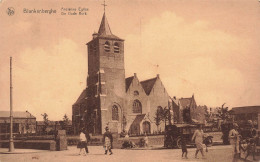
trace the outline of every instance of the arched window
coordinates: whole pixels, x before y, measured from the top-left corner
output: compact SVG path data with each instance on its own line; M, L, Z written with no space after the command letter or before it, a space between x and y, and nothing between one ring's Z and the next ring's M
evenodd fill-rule
M119 53L119 45L116 41L116 43L114 43L114 53Z
M107 40L104 45L104 49L106 52L110 52L110 44Z
M134 91L134 96L138 96L139 94L139 92L138 91Z
M133 113L142 113L142 105L140 101L139 100L135 100L133 103Z
M112 110L112 120L117 120L118 122L119 118L118 107L115 105L113 105Z

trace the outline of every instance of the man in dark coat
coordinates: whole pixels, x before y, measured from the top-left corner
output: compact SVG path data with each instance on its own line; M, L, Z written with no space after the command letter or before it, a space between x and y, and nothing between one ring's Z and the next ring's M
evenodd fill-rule
M110 153L109 155L112 155L112 149L111 151L112 147L113 139L111 132L110 132L108 127L105 128L106 131L103 136L104 147L105 149L105 153L106 155L108 150Z
M89 153L88 149L88 145L87 147L89 140L90 142L90 137L89 133L87 129L85 129L84 132L86 139L85 147L86 153Z

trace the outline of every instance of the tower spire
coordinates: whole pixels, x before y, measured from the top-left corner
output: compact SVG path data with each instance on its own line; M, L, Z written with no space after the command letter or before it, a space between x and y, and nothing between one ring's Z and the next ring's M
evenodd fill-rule
M104 3L102 4L100 4L104 6L104 14L105 12L105 7L108 5L105 4L105 0L104 1Z

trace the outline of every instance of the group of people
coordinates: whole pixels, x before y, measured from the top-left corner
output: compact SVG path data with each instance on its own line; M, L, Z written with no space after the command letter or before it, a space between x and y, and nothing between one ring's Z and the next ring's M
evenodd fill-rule
M245 159L246 160L249 155L252 155L253 156L253 160L255 160L255 151L256 147L257 135L256 130L252 127L248 136L247 139L241 140L242 138L238 130L238 124L234 123L233 126L233 130L232 128L229 132L229 141L232 147L232 151L234 159L239 158L240 158L241 152L241 151L246 152ZM202 128L202 125L198 125L198 129L194 132L192 139L192 141L195 141L196 147L195 158L199 158L197 156L200 151L203 159L204 157L205 159L203 148L206 147L206 152L208 151L207 149L207 145L203 144L206 142L203 142L205 137L205 135ZM182 157L188 158L187 155L188 153L187 149L186 142L185 138L181 137L182 151Z
M89 133L87 129L82 129L80 132L80 140L77 146L80 149L79 154L80 156L83 151L83 155L85 155L85 156L89 153L88 146L88 142L90 141L90 137ZM110 132L108 127L105 128L106 131L103 136L103 140L105 152L105 154L107 154L109 150L109 155L112 155L113 154L112 151L113 136L112 136L111 132Z
M229 135L229 139L231 146L232 144L233 156L235 158L240 158L241 156L241 151L246 152L248 153L245 156L245 161L249 155L251 155L253 156L253 160L255 160L255 152L257 140L258 139L257 136L256 129L254 129L253 125L246 139L242 140L242 137L239 132L238 128L238 124L234 123L233 125L233 129L230 130Z

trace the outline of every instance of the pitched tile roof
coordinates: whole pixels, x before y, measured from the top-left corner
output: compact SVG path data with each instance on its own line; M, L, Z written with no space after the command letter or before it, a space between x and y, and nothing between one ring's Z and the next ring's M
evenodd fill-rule
M132 77L129 77L125 79L126 91L128 90L134 78L134 76L130 76Z
M156 77L154 78L153 78L146 80L140 82L143 87L143 88L145 91L147 95L149 95L157 79L157 77Z
M87 93L86 89L84 89L80 96L79 96L77 100L74 104L74 105L82 103L86 101Z
M37 118L35 117L30 113L27 111L13 111L13 117L16 118ZM10 117L10 111L0 111L0 117L6 118Z
M180 104L183 108L188 107L190 106L192 99L193 98L180 98L180 100L179 98Z

